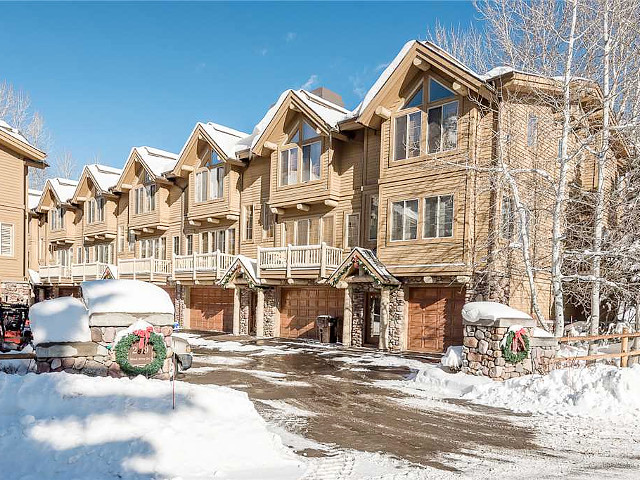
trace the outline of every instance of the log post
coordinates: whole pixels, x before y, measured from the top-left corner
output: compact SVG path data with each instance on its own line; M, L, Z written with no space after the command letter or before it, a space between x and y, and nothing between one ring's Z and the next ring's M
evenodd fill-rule
M234 289L233 317L233 324L232 331L233 335L240 335L240 310L241 306L240 297L240 287L236 286Z
M381 291L380 325L379 344L379 349L384 350L388 349L389 312L390 310L390 291L389 287L383 287Z
M629 349L629 339L626 335L628 334L628 328L623 328L623 335L625 335L621 339L621 353L624 354L628 353ZM624 355L622 356L621 357L621 364L620 362L621 367L628 367L628 361L629 357L625 355Z
M344 291L344 304L343 321L342 344L347 347L350 347L352 344L352 320L353 316L352 295L352 287L348 286Z

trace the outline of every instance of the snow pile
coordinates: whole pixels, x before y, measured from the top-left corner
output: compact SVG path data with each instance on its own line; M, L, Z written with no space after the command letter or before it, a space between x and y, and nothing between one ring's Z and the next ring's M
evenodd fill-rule
M496 320L500 318L519 319L531 319L531 316L525 313L503 304L495 302L469 302L463 306L462 313L463 318L468 322L473 323L477 322L482 319L492 320Z
M35 345L52 342L82 342L91 340L87 311L82 301L72 297L62 297L37 303L30 308L29 316Z
M463 346L449 346L445 354L441 359L441 365L445 366L455 370L459 370L462 366L462 360Z
M8 359L4 360L2 355L0 352L0 372L11 374L18 374L22 375L31 371L35 372L36 368L36 364L35 360L29 359L30 360L22 359ZM28 344L20 353L33 353L33 348ZM12 354L16 352L8 352Z
M101 313L149 313L174 314L174 307L170 297L166 291L151 283L134 280L95 280L81 283L82 294L90 315Z
M94 378L82 375L52 374L19 376L0 374L0 445L3 472L11 472L11 478L45 478L53 480L75 478L105 479L110 478L159 478L292 479L300 477L304 470L304 463L284 447L279 437L268 431L265 422L257 413L246 394L223 387L176 382L176 409L172 410L171 383L137 377L132 379Z
M495 383L487 377L468 375L460 372L453 374L446 371L444 369L434 365L418 371L415 375L409 378L409 389L415 389L427 394L429 397L438 398L457 398L472 390L476 386Z
M614 415L637 415L640 411L640 365L622 369L614 366L598 364L585 368L556 370L545 376L531 375L501 382L493 382L475 387L462 398L489 405L508 408L515 411L548 415L584 416L593 417L608 417Z

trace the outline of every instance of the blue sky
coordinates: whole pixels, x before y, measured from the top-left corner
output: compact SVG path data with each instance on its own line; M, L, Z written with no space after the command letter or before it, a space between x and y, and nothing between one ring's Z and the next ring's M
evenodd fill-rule
M44 116L53 139L50 157L67 148L80 164L91 163L96 154L102 163L121 167L132 145L148 145L178 152L197 121L214 121L249 133L283 89L324 86L341 94L347 107L353 108L381 71L408 39L424 39L428 28L436 22L467 25L477 16L470 2L282 3L149 3L2 3L2 16L11 22L0 21L0 81L5 80L29 93L33 104Z

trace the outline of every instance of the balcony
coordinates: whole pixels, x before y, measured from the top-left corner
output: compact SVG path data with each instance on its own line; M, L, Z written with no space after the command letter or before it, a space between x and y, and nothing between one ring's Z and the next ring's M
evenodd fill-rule
M72 279L71 270L71 266L59 265L48 265L44 266L39 266L39 274L42 282L45 283L59 284L60 283L71 283Z
M231 264L236 256L216 251L216 252L204 254L197 254L178 256L174 256L173 267L173 277L178 280L216 280L221 278L224 272Z
M269 248L258 248L258 276L263 277L286 278L326 278L336 269L343 259L343 252L341 248L332 247L323 243L319 245L292 246Z
M104 278L105 272L109 266L107 263L97 262L88 263L74 264L71 267L71 275L74 282L78 282L92 280L98 280ZM111 272L112 276L116 272Z
M118 260L118 278L123 279L132 279L136 280L165 282L171 275L171 262L167 260L161 260L153 258L135 258L133 259L124 259Z

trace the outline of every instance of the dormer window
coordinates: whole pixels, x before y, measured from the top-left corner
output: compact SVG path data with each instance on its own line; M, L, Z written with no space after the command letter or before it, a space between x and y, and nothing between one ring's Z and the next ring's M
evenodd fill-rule
M222 198L224 190L224 164L216 152L212 148L210 154L204 165L204 169L196 173L195 178L195 202L203 202L214 199Z
M428 94L425 99L424 91L425 87L422 82L402 106L394 122L394 160L401 160L418 157L423 153L426 145L427 153L437 153L457 148L457 134L458 100L448 101L456 98L456 94L451 90L433 78L428 78ZM423 139L423 131L426 131L426 139ZM423 115L426 110L427 115Z
M286 147L281 151L280 158L280 185L290 185L318 180L321 178L321 167L322 141L320 137L320 133L306 122L302 121L289 134L290 139ZM300 156L303 158L300 166L299 161Z
M143 174L140 178L143 184L138 187L134 190L134 214L140 214L155 211L156 205L155 197L157 188L154 182L153 184L150 175L145 170Z
M90 224L98 222L104 222L105 217L104 208L105 202L103 197L98 197L85 202L85 213L87 224Z

